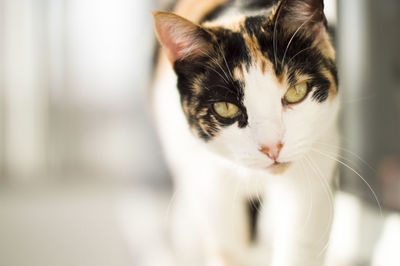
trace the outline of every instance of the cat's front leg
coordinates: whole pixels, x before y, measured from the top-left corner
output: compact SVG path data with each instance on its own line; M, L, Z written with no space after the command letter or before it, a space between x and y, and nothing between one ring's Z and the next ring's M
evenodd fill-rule
M333 217L333 192L328 180L323 178L317 171L318 174L308 172L307 176L301 175L297 175L287 178L270 189L269 197L270 203L270 216L273 220L273 235L272 266L324 266L325 252L329 242L330 231Z
M248 244L248 234L247 219L245 207L245 201L243 198L242 186L235 179L231 178L224 172L214 170L207 172L203 169L196 172L196 178L193 171L191 177L182 177L181 181L178 185L182 186L180 199L185 205L185 216L190 215L196 229L199 233L200 243L202 242L205 265L210 266L248 266L245 262L245 251Z
M248 243L248 233L247 218L245 208L245 201L240 186L235 180L231 180L221 177L220 183L216 185L214 182L212 191L208 190L204 195L200 213L203 217L199 219L199 226L203 231L203 238L206 257L206 266L248 266L245 262L245 253Z

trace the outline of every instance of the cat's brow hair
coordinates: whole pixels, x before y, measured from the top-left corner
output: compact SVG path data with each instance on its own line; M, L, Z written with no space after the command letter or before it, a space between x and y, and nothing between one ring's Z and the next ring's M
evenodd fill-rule
M178 1L177 13L203 26L212 37L213 44L209 50L201 52L202 56L195 59L190 58L175 62L174 69L178 77L178 89L180 93L182 106L192 131L201 138L208 140L218 135L222 128L231 125L221 120L212 112L211 103L218 101L228 101L240 107L242 114L237 120L237 126L242 127L248 126L246 108L243 104L244 88L245 83L244 74L252 66L257 66L263 73L268 72L273 73L277 78L278 82L292 86L298 82L302 82L305 76L309 85L312 89L311 96L314 101L322 103L337 96L338 80L335 60L331 43L328 36L317 39L301 27L294 29L285 28L276 22L277 8L279 1L254 0L248 1L242 8L252 9L262 7L270 8L269 14L254 16L243 16L237 19L236 23L223 24L219 21L217 25L213 20L234 4L234 0L222 0L216 1L204 0L202 8L192 12L189 7L194 5L194 0Z

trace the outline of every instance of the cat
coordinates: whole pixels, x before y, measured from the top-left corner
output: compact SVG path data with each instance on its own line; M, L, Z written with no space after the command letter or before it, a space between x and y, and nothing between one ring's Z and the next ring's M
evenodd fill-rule
M175 194L171 233L179 265L236 266L270 265L275 266L323 266L331 227L333 206L332 197L336 166L335 161L339 139L337 119L339 109L338 82L334 49L329 36L322 0L180 0L172 12L157 11L153 13L156 34L162 47L158 62L152 94L152 104L156 123L167 162L174 178Z

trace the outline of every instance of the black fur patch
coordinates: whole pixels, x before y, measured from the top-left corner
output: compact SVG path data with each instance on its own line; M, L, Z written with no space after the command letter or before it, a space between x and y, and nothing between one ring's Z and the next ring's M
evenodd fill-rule
M258 10L272 7L275 4L280 0L244 0L242 1L241 2L241 8L244 10Z
M199 136L206 140L216 135L220 128L237 122L239 127L245 127L247 124L247 114L245 106L243 104L243 85L240 81L233 78L232 73L235 67L248 64L250 63L250 58L242 35L226 29L221 28L211 31L218 38L213 43L213 48L206 53L208 54L195 58L190 57L175 62L174 67L176 73L178 77L178 89L180 93L183 109L188 119L189 123ZM213 103L221 101L230 102L238 106L241 110L241 115L234 120L227 123L226 120L222 120L213 113L210 107ZM201 81L201 84L195 84L194 81Z
M274 68L275 74L279 77L286 73L285 77L292 86L297 82L296 76L303 75L310 77L309 84L312 89L310 93L313 100L322 103L327 100L332 86L331 81L338 83L336 65L333 59L326 58L318 47L313 46L314 38L306 29L299 29L297 32L266 16L256 16L254 17L247 17L242 25L234 31L222 27L216 28L207 28L201 33L211 44L207 54L187 57L174 63L174 69L178 78L178 89L180 93L182 106L192 131L204 140L208 140L218 135L221 128L235 124L240 127L244 127L248 125L246 108L243 104L244 88L243 81L235 79L232 74L236 68L241 67L248 68L252 63L253 58L248 45L249 40L258 42L253 46L258 48L263 59L271 62ZM229 102L238 106L241 111L240 115L232 120L222 119L211 109L214 102ZM229 1L204 16L203 21L215 19L229 6L233 5L233 1ZM249 9L272 4L278 2L272 0L252 0L242 6ZM328 71L332 78L325 75Z
M313 98L319 102L325 101L328 97L329 89L331 85L329 79L321 73L326 69L331 73L334 78L336 87L338 82L336 66L334 61L326 58L318 48L312 47L313 39L305 32L301 30L294 35L294 32L288 31L280 25L276 25L273 20L266 23L266 18L261 16L259 17L250 17L246 19L244 28L250 35L255 36L258 41L261 50L264 56L268 58L274 64L275 72L277 76L281 75L285 67L287 68L289 77L294 77L295 72L308 75L312 77L311 85L316 88L313 94ZM289 78L289 82L293 83L297 80Z

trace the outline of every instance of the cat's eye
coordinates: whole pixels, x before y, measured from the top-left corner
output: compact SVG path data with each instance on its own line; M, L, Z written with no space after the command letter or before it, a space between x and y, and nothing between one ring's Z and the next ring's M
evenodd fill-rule
M299 102L303 100L307 94L308 90L308 86L307 82L301 82L303 83L298 83L298 84L288 89L284 96L284 99L285 103L290 104L294 104Z
M240 110L239 107L234 104L227 102L217 102L213 104L213 108L216 114L223 118L230 119L232 119L236 117L240 114Z

